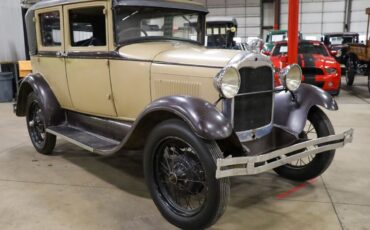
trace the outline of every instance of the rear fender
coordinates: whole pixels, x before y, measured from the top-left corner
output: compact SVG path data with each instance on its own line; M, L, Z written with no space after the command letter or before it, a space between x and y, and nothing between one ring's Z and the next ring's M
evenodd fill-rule
M321 106L329 110L338 110L338 106L335 100L330 94L319 88L308 84L302 83L298 90L294 93L296 100L293 100L291 92L282 91L275 94L274 117L274 124L281 127L286 129L292 132L296 135L300 134L304 128L307 118L307 116L311 108L315 106Z
M59 124L65 120L65 116L64 112L61 108L55 96L49 86L45 80L41 75L36 73L29 75L22 81L17 98L16 113L17 116L27 116L27 101L28 95L32 92L36 93L35 94L41 102L46 124L48 126L55 125Z

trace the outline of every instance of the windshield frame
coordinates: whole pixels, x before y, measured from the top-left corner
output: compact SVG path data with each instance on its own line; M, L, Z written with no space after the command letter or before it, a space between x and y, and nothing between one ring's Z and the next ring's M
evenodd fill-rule
M195 13L199 15L199 19L200 26L199 31L197 34L197 40L185 39L173 37L154 36L146 37L139 37L120 42L117 41L117 26L116 26L118 14L118 10L124 8L133 7L137 7L139 8L144 6L131 6L133 5L127 6L118 5L113 7L112 11L113 17L113 39L115 47L120 47L131 44L155 41L178 41L187 42L200 45L205 46L206 26L206 15L208 12L194 10L182 9L163 7L151 7L149 8L176 10L185 12L190 13Z

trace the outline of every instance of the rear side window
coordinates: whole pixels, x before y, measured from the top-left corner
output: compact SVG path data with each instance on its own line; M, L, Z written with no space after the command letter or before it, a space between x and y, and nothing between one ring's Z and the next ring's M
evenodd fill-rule
M92 7L84 8L69 10L69 18L70 26L69 24L70 32L70 36L71 46L75 47L98 46L106 46L106 29L105 14L103 13L104 7L100 6L98 7Z
M41 42L43 46L47 47L60 46L61 44L61 32L60 19L60 15L59 11L55 11L51 12L43 13L39 14L41 33Z

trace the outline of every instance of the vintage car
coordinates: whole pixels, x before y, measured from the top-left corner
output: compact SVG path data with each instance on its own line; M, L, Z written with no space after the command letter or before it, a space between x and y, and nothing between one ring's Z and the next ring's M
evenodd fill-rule
M58 136L89 151L106 156L130 149L143 150L143 165L146 183L153 200L161 213L170 223L185 229L201 229L211 226L223 215L229 199L230 189L229 177L241 175L253 175L273 169L283 177L295 180L305 180L316 177L325 171L332 162L336 149L352 141L352 129L336 135L331 122L320 107L330 110L338 110L337 104L331 96L317 87L301 83L301 71L298 65L289 65L281 71L283 86L279 89L274 90L274 69L269 59L260 54L224 49L209 49L204 46L207 10L203 5L190 1L168 0L99 0L45 0L34 5L26 14L26 21L33 72L25 78L21 85L16 106L16 115L26 117L29 136L36 150L42 154L52 154ZM198 24L190 25L195 18Z
M273 30L269 32L266 37L264 47L263 45L262 53L269 56L270 55L275 44L275 43L288 40L288 31L286 30ZM299 33L299 39L302 39L302 35L303 34Z
M311 84L321 88L333 95L339 95L341 84L341 66L330 54L326 47L318 41L301 40L298 45L298 64L301 68L303 74L302 79L303 83ZM286 67L287 51L288 46L286 42L280 42L275 45L270 58L276 70L275 77L275 83L277 86L281 85L279 73L280 69Z
M215 17L207 17L206 20L206 42L208 48L213 48L239 49L234 39L237 33L238 23L234 17L218 16L219 17L213 16Z
M346 63L346 52L349 43L359 43L359 35L358 33L350 32L337 32L335 33L327 33L322 36L321 41L322 42L326 45L329 50L331 54L339 63L344 64Z
M368 75L368 89L370 93L370 32L369 34L370 28L370 8L366 8L366 13L368 16L368 20L366 32L366 40L365 44L353 43L348 44L348 48L346 50L346 56L348 57L346 60L346 80L348 86L352 86L357 73L363 75Z

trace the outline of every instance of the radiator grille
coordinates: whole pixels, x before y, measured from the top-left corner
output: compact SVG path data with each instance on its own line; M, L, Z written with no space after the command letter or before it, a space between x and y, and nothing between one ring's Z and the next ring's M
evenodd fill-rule
M272 69L269 67L250 68L246 67L239 70L241 78L241 86L238 95L234 99L234 129L238 132L256 129L267 125L271 122L273 105L273 76Z

